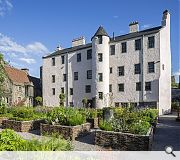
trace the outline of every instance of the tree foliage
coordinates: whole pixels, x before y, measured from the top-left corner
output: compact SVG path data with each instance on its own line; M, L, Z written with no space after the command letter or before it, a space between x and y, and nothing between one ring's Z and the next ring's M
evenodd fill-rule
M42 105L42 97L38 96L35 98L35 100L38 105Z
M0 52L0 103L3 95L3 83L5 80L6 74L5 76L4 66L5 62L4 61L3 56Z

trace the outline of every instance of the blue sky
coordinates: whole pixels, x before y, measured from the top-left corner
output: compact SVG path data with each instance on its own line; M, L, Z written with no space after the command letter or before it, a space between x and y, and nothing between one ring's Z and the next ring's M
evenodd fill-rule
M131 21L138 21L141 29L157 26L161 24L162 12L167 8L171 14L171 37L172 59L172 67L173 73L177 75L180 74L180 68L179 63L180 59L179 40L180 35L179 30L180 25L179 22L180 16L179 5L180 1L176 0L101 0L93 0L89 1L81 0L10 0L0 0L0 52L4 53L6 61L9 61L12 66L20 68L26 67L30 69L30 73L35 76L39 76L39 68L42 64L42 56L43 56L54 51L59 43L63 48L70 47L72 39L82 36L85 36L86 42L90 42L91 38L97 29L102 24L111 37L113 32L115 32L115 36L128 33L129 29L128 26Z

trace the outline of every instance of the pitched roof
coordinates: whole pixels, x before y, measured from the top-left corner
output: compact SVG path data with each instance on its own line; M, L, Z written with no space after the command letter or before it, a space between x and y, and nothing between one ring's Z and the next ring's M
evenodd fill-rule
M105 30L102 26L100 26L94 35L91 39L91 40L96 36L108 36L109 38L109 36Z
M4 65L5 71L7 75L12 82L19 83L25 83L30 82L28 76L26 72L15 68L8 65L5 65L5 67Z
M162 27L163 26L160 26L156 27L143 30L138 32L130 33L123 35L117 36L113 38L110 38L110 42L114 42L128 39L138 37L144 35L155 33L159 31ZM71 52L78 51L78 50L92 47L92 43L88 43L88 44L72 47L56 51L48 55L43 57L43 58L47 58L52 57L58 55L65 54ZM103 34L108 36L108 35L104 29L103 30L105 31L102 31L103 26L101 29L98 29L96 33L94 34L98 33L96 34ZM98 30L100 30L99 32Z

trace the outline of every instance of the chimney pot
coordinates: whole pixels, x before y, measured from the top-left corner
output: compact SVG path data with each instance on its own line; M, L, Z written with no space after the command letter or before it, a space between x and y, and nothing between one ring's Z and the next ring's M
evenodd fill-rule
M130 31L128 32L132 33L140 31L139 30L139 26L138 21L133 21L135 22L131 22L129 25L129 29Z
M72 42L72 47L78 46L81 45L85 45L85 37L81 36L81 37L73 39Z

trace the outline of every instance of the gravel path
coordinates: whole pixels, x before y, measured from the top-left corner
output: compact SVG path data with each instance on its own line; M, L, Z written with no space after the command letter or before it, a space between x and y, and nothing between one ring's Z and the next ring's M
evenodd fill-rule
M105 150L99 146L95 145L94 144L94 131L92 130L89 134L83 137L78 138L77 140L72 142L72 145L74 149L72 150L77 151L96 151ZM28 140L29 139L40 139L44 137L39 135L41 134L40 133L39 130L34 130L36 131L28 132L15 132L18 134L23 137L23 138ZM0 128L0 133L3 129Z
M154 139L153 143L152 150L157 151L164 151L164 148L167 146L171 146L175 149L173 150L179 151L180 149L180 122L178 122L175 120L177 116L171 115L163 115L165 116L161 116L155 132Z

